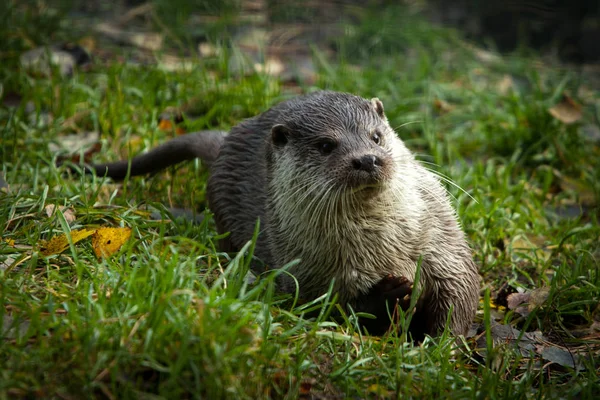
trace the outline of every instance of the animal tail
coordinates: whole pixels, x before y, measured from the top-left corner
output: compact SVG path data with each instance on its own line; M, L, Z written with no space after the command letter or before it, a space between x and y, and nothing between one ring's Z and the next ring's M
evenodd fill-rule
M85 173L94 173L99 176L106 176L116 180L123 180L127 175L134 176L153 173L184 161L200 158L203 162L209 166L216 160L227 132L221 131L200 131L176 137L150 150L131 159L107 163L86 165Z

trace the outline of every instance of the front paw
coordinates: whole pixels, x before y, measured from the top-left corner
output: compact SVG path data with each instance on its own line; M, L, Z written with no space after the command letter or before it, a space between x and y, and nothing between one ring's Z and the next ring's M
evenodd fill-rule
M396 307L398 306L405 311L410 307L410 301L413 287L413 283L404 276L396 277L389 275L382 279L370 289L368 293L359 297L356 302L356 311L367 313L374 315L377 319L364 318L360 318L360 324L370 332L368 333L377 335L382 334L389 328L391 323L390 316L397 314Z
M391 311L396 303L405 311L410 307L410 297L412 293L413 283L407 278L403 276L396 277L389 275L380 280L378 283L371 288L370 292L377 297L380 297L382 302L386 301Z

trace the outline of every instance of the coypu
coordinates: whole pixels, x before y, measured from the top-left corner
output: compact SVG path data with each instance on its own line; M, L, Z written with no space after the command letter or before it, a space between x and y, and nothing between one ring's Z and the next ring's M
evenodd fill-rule
M271 269L280 268L295 259L301 260L288 270L295 279L286 274L280 274L278 284L282 291L294 293L298 282L300 298L311 299L326 293L333 279L339 302L376 315L377 320L363 321L370 333L383 333L390 325L388 306L398 301L403 309L407 309L417 265L421 264L420 281L422 289L410 329L414 339L425 333L435 336L443 330L450 312L450 328L454 334L466 334L476 311L479 292L478 270L445 190L433 173L419 164L388 123L380 99L368 100L345 93L321 91L284 101L261 114L234 126L228 135L218 132L189 134L173 140L184 143L178 151L172 140L145 155L146 162L143 168L135 157L131 162L131 171L140 174L177 162L197 156L212 163L207 191L209 207L213 211L218 232L231 232L220 244L222 251L238 251L252 238L257 218L262 222L254 254ZM114 171L127 171L127 161L90 166L99 175L120 178ZM197 147L180 156L177 152L192 143Z

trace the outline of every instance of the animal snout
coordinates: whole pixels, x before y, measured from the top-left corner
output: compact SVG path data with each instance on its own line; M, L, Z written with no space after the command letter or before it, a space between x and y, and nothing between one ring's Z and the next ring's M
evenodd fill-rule
M377 167L381 167L382 161L378 156L374 155L364 155L357 158L352 159L352 165L355 170L363 171L368 172L373 172Z

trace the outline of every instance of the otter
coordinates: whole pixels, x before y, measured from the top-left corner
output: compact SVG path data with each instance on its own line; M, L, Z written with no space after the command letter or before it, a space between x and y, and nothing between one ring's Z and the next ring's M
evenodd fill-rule
M434 174L419 163L388 123L382 102L376 98L369 100L351 94L327 91L319 91L282 102L261 114L240 123L227 134L217 131L184 135L162 145L151 152L128 161L90 166L96 174L122 179L128 171L133 175L147 173L183 160L198 157L211 164L207 192L208 202L219 233L230 233L220 244L221 251L238 252L253 237L256 221L260 220L261 231L257 239L255 256L271 269L281 268L293 260L300 260L288 269L290 274L279 274L277 283L281 291L295 293L297 284L301 299L313 299L327 292L331 283L340 303L377 316L376 320L361 320L371 334L380 334L390 327L389 308L397 305L406 311L413 288L413 280L420 265L419 295L414 316L409 329L414 338L427 334L434 336L440 334L448 321L453 335L465 335L476 312L480 281L477 267L446 191ZM252 267L260 273L262 268Z

